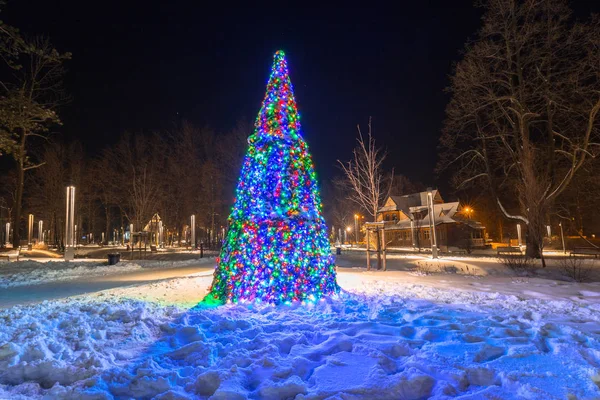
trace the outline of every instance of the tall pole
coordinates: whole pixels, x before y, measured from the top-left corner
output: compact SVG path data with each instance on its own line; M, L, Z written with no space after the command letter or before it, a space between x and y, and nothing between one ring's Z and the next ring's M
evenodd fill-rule
M191 245L194 250L196 246L196 232L195 215L191 215L190 220L191 241Z
M382 254L383 270L385 271L387 270L386 251L386 247L385 230L385 226L381 229L382 235Z
M428 188L428 202L430 206L429 214L430 216L429 220L430 224L430 236L432 255L434 259L438 258L437 251L437 244L435 228L435 220L433 200L433 196L431 188Z
M566 254L566 249L565 245L564 236L563 230L562 223L559 223L561 234L562 245L563 249L563 253Z
M43 234L43 222L41 219L38 223L38 240L39 242L43 242L44 241Z
M158 226L158 245L161 247L163 247L164 237L163 239L164 231L163 225L162 221L159 221Z
M369 247L370 243L370 232L367 226L366 233L366 247L367 265L367 269L369 272L371 268L370 263L370 251Z
M518 245L519 247L522 246L521 225L519 224L517 224L517 229L518 241ZM510 246L510 243L509 244Z
M28 249L31 249L32 245L33 234L34 222L34 218L33 214L29 214L28 219Z
M7 222L6 225L6 245L8 246L10 243L10 222Z
M68 186L66 189L66 200L65 243L65 260L70 260L74 258L74 248L75 226L74 228L75 221L74 217L75 201L75 186Z
M357 248L358 246L358 215L356 214L354 215L355 223L355 244Z

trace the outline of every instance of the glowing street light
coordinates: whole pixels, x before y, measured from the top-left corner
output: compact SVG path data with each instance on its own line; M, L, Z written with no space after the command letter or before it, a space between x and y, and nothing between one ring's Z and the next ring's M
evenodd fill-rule
M196 245L196 228L195 215L191 215L190 219L191 241L191 245L192 249L195 249Z
M564 236L562 222L559 223L559 224L561 235L562 245L563 249L563 253L566 254L566 250L565 245Z
M34 223L34 216L33 214L29 214L28 223L28 250L31 250L32 248L33 233Z
M68 186L66 189L66 199L65 240L65 253L64 257L65 261L72 260L74 257L74 250L73 246L75 245L74 237L75 239L75 221L74 217L75 203L75 186Z
M471 215L474 211L472 207L466 206L463 210L463 211L467 216L468 219L472 218L471 217Z
M359 215L357 214L354 215L355 229L355 245L358 246L358 221Z
M437 249L436 231L435 226L435 220L434 209L432 189L428 187L428 201L430 230L430 238L431 244L432 258L436 259L438 258Z

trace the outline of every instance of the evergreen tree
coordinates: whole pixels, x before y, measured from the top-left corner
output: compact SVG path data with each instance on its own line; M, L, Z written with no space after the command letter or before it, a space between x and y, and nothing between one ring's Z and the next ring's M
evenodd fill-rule
M314 301L325 295L330 295L338 292L334 262L327 236L327 228L321 212L321 202L314 170L308 147L301 135L299 118L284 53L279 50L274 57L274 62L263 103L255 124L255 132L248 138L249 145L237 187L235 203L229 218L229 227L214 275L211 291L206 300L223 302L262 301L270 303L282 303L296 301Z

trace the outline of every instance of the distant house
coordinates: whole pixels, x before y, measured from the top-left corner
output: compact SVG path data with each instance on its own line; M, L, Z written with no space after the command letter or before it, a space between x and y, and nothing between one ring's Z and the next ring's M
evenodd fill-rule
M402 196L390 196L378 212L375 225L383 226L385 230L385 240L388 247L431 247L430 216L427 198L429 192L421 192ZM461 207L459 202L445 203L438 190L433 190L432 194L434 215L432 220L435 224L437 245L440 250L448 252L448 247L485 247L485 227L479 222L468 217Z

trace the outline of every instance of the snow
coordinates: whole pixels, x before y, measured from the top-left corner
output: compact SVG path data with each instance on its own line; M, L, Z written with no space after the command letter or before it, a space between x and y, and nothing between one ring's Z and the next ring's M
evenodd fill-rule
M6 288L20 286L33 285L51 282L73 280L81 278L89 278L140 271L144 269L161 269L176 268L191 265L196 265L201 261L194 259L180 261L148 260L122 261L115 265L110 266L103 262L97 260L85 261L58 261L49 259L44 261L28 260L6 263L0 263L0 288ZM204 262L215 262L207 258Z
M0 310L0 398L23 399L152 399L425 399L467 399L524 398L531 399L596 398L600 395L600 303L600 285L596 283L581 284L535 277L517 278L505 274L437 273L423 276L410 271L366 272L362 269L340 268L338 280L345 292L338 297L311 304L284 306L233 305L211 308L196 305L207 292L212 276L206 272L179 278L108 290L89 295ZM340 264L355 263L341 258ZM413 258L402 262L424 262Z

